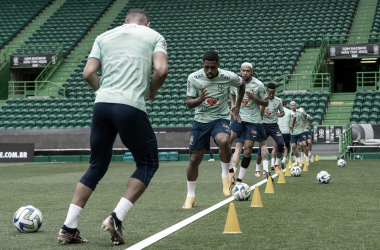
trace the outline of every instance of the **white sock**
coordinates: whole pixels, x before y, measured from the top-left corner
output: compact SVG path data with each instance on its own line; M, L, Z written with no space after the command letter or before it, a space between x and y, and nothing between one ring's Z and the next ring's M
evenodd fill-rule
M127 199L123 197L122 197L116 207L113 212L115 212L117 218L121 221L123 221L124 218L128 212L133 206L133 203L132 203Z
M308 154L310 157L312 155L310 150Z
M286 159L286 157L283 157L282 161L280 162L285 163Z
M305 155L306 161L309 161L309 157L307 155L306 157Z
M195 193L196 181L187 181L187 185L188 189L187 197L195 197Z
M243 179L245 174L247 170L247 168L240 167L239 173L239 177L238 178L242 180Z
M229 169L233 169L232 159L231 157L230 166L229 164Z
M236 167L233 167L234 172L236 173L237 169Z
M280 164L281 158L276 158L276 164L274 164L278 166Z
M298 157L296 157L296 161L299 162L302 160Z
M259 171L260 173L260 164L256 164L256 171Z
M271 159L271 166L273 167L275 165L274 158L273 156Z
M268 172L269 172L268 169L269 162L270 161L266 160L261 161L263 162L263 169Z
M301 160L304 156L304 153L302 151L300 154L300 155Z
M80 207L76 205L72 204L70 204L70 205L67 216L66 220L64 223L65 226L72 229L76 229L77 227L79 218L81 213L83 209L83 208Z
M222 178L229 178L229 169L230 163L225 163L221 162L222 172Z

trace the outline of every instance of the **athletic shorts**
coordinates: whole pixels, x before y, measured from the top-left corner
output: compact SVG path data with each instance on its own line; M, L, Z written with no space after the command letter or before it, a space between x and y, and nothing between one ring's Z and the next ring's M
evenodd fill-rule
M245 139L244 138L240 136L241 137L237 137L235 140L235 142L238 142L245 143ZM231 125L234 120L234 118L231 118L230 125L231 127Z
M289 143L291 139L291 134L282 134L284 141L284 143Z
M218 119L208 123L202 123L195 121L194 120L193 125L189 143L189 148L192 150L197 150L210 149L210 137L211 135L213 139L216 144L215 137L220 133L225 133L229 135L230 137L231 131L230 133L229 121L226 119Z
M243 120L240 124L237 120L233 120L231 123L230 127L232 131L238 134L239 138L242 137L242 138L259 142L265 141L266 139L265 134L265 130L263 125L264 124L244 122Z
M297 143L297 141L300 142L306 141L306 137L307 138L305 134L303 133L302 133L295 135L291 135L291 143Z
M281 132L277 123L270 124L264 123L263 125L265 130L266 136L267 139L270 135L271 136L278 146L278 150L276 150L280 153L283 153L284 149L284 140ZM258 151L257 155L261 156L261 148L260 145Z
M311 132L309 131L305 131L307 132L302 133L306 135L306 139L309 140L313 139L312 138Z

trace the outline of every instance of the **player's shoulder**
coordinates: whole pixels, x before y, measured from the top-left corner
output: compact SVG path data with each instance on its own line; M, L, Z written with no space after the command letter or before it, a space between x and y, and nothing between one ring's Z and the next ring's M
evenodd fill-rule
M223 79L228 80L232 79L234 76L236 79L237 75L237 74L231 71L226 70L219 68L218 71L219 71L219 75L218 76Z
M254 77L252 77L252 79L250 83L255 86L259 86L264 88L265 87L263 83L261 81Z
M100 41L106 38L110 35L120 32L122 30L122 26L117 26L119 27L116 27L112 29L108 30L104 32L98 36L96 38L97 41Z
M274 100L277 102L282 103L282 99L276 96L275 95Z
M200 69L194 72L189 75L188 80L193 80L198 81L203 78L206 77L206 76L203 69Z

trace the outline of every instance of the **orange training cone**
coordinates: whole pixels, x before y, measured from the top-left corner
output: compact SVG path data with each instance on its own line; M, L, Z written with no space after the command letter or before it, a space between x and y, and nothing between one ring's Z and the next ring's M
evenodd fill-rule
M284 175L282 170L280 170L279 178L278 179L277 183L286 183L285 180Z
M267 179L267 183L265 191L265 193L274 193L274 191L272 179L271 177Z
M240 229L240 228L236 212L235 208L234 203L230 203L229 209L226 221L225 228L223 233L235 234L236 233L242 233Z
M316 155L315 160L317 163L319 160L319 159L318 155Z
M308 171L308 167L307 162L305 165L304 163L303 171Z
M290 168L292 167L286 166L285 171L285 176L291 176L290 172Z
M253 199L252 197L251 207L263 207L263 206L259 190L259 186L255 186L254 190Z
M314 162L314 156L312 154L310 162Z

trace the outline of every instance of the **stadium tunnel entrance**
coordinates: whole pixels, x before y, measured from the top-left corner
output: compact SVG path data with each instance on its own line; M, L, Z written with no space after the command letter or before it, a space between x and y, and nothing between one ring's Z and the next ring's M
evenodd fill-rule
M43 70L45 68L38 67L40 68L35 68L29 67L27 68L11 68L11 81L35 81L36 79L40 74Z
M364 86L370 86L375 85L375 83L379 81L378 77L375 77L375 72L379 73L380 58L365 58L343 59L327 59L327 71L331 76L332 88L332 92L338 93L343 92L356 92L358 83L362 79L358 79L358 72L374 72L374 74L365 74L363 81L365 82Z

